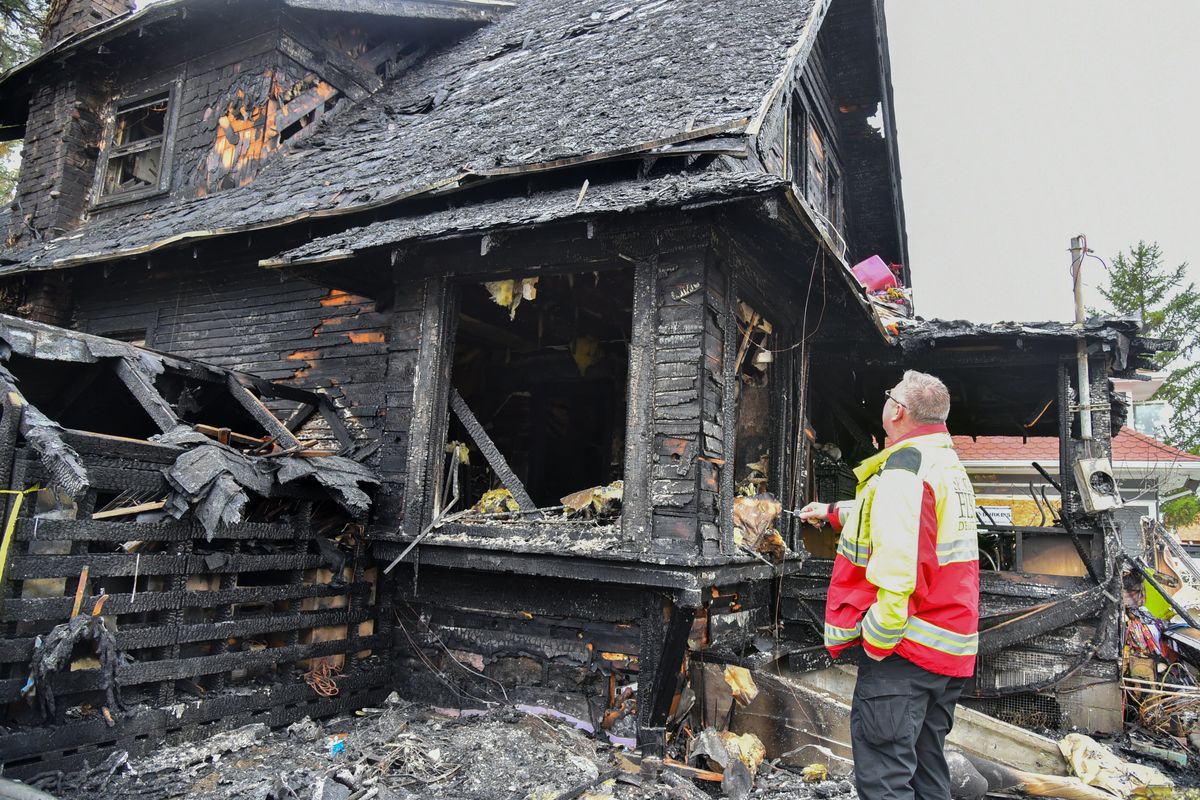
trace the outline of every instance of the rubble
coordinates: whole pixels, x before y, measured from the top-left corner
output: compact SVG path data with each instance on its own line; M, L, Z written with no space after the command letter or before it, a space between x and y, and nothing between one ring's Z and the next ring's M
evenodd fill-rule
M199 743L167 747L150 756L135 759L116 752L104 762L74 773L43 776L28 782L62 800L91 800L97 796L162 800L179 796L196 800L339 800L393 798L408 800L497 800L501 798L649 800L660 798L706 798L721 794L720 784L699 782L669 763L652 766L636 755L588 736L569 722L501 707L484 713L430 709L391 697L383 706L320 722L305 719L285 731L271 732L259 722ZM848 780L815 780L761 761L753 790L743 797L797 800L856 797ZM333 754L327 742L332 736L345 745Z

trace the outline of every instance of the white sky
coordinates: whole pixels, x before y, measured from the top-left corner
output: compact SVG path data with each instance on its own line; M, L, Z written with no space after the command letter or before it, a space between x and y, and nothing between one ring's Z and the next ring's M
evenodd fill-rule
M1080 232L1106 261L1139 239L1158 240L1170 265L1188 261L1200 281L1200 0L891 0L886 5L895 94L896 117L916 309L921 316L979 321L1073 319L1068 240ZM1084 281L1099 285L1104 267L1089 258ZM1099 306L1101 299L1092 291L1088 304Z

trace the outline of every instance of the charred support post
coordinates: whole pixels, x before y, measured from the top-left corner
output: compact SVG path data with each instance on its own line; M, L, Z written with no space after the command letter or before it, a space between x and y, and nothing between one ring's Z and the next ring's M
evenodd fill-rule
M718 489L720 517L717 521L720 533L720 551L727 554L736 552L735 535L733 528L733 510L736 491L735 480L737 429L737 355L739 348L736 344L740 338L737 313L737 273L731 264L724 272L725 301L719 317L723 340L721 371L722 378L721 407L723 428L722 437L725 462L720 471ZM715 272L710 264L710 276Z
M23 487L14 484L13 479L16 472L14 462L21 418L24 411L24 403L16 392L7 392L0 395L0 465L0 488L20 491ZM11 589L4 581L13 542L0 543L0 603L12 595ZM0 505L0 512L6 522L17 497L12 494L5 494ZM23 545L18 551L25 550Z
M646 754L662 756L665 751L665 728L679 683L688 645L688 636L695 618L696 607L682 605L676 600L652 594L647 598L647 610L642 624L639 663L638 716L638 745Z
M444 443L446 435L448 394L455 333L451 324L457 313L457 304L449 289L448 278L437 276L425 280L420 323L420 345L414 369L413 388L413 408L408 437L407 480L403 511L404 533L415 537L432 522L433 506L432 499L437 491L443 462L440 446L435 448L432 443Z
M655 376L655 330L657 317L655 299L656 265L650 261L639 261L635 267L630 348L629 355L622 523L623 530L637 549L644 552L650 548L653 520L648 489L654 443L653 422L653 392Z

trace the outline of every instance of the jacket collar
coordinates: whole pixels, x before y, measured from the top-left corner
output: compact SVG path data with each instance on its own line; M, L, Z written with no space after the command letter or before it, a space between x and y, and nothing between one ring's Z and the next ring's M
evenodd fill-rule
M938 423L919 426L877 453L864 460L854 471L860 486L880 470L889 457L898 450L918 443L936 447L952 447L953 445L947 426L943 423Z

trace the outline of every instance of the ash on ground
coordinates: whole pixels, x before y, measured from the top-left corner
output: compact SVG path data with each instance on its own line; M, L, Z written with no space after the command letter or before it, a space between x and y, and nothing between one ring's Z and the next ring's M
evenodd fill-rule
M217 735L204 741L165 748L152 755L132 759L119 752L93 767L75 773L43 775L31 783L63 800L194 798L198 800L646 800L703 800L735 794L748 798L855 798L850 781L805 782L800 775L763 763L751 791L690 779L668 767L659 771L624 749L595 739L565 722L528 714L511 708L458 716L399 700L394 694L384 707L320 722L307 719L272 733L262 722Z

